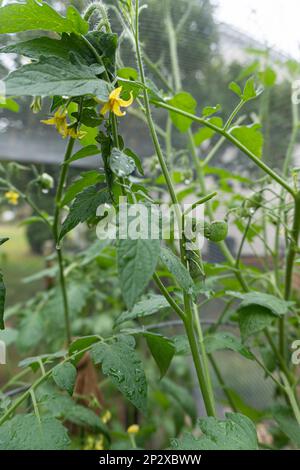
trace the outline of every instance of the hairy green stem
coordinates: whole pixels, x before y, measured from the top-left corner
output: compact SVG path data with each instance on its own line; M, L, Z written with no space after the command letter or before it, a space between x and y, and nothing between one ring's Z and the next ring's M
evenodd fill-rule
M240 265L240 262L243 249L245 243L247 238L247 235L251 225L252 217L250 217L252 216L248 217L248 221L246 226L244 232L239 248L236 259L236 263L235 264L237 269L239 269Z
M160 279L157 273L153 274L153 278L157 286L168 302L173 309L181 319L183 322L185 318L185 314L184 312L181 308L175 301L171 295L169 293L165 286Z
M184 323L186 332L191 350L197 376L206 410L208 416L216 416L216 413L213 396L209 392L207 385L206 376L203 371L203 366L200 359L200 353L197 340L195 334L193 326L193 319L190 317L185 319Z
M281 373L282 380L285 386L286 392L290 401L291 406L293 410L293 412L299 426L300 426L300 411L296 398L295 394L289 382L283 373L282 375Z
M299 119L298 104L292 104L292 116L293 126L290 140L284 162L283 167L283 173L284 177L287 177L295 148L300 129L299 124ZM275 277L278 288L280 288L280 276L279 272L280 268L280 234L281 224L280 222L283 211L281 206L278 211L278 219L275 236L274 253L274 269ZM285 283L285 297L288 301L290 295L292 274L294 262L294 257L290 249L290 251L287 256ZM285 317L279 320L278 332L279 330L279 348L282 355L285 356L286 352L285 325ZM295 203L294 220L294 227L297 233L296 220L298 210ZM280 196L280 202L284 197L284 190L282 189ZM291 243L294 243L293 239Z
M214 397L214 394L209 366L208 361L208 357L205 346L204 341L204 337L201 324L198 310L197 306L193 303L193 307L194 321L195 327L198 337L199 343L199 347L201 355L204 373L205 375L206 383L212 406L214 409L214 414L216 413Z
M61 206L61 202L62 196L68 173L69 165L67 164L62 164L61 167L58 185L56 193L55 201L56 205L55 209L53 225L53 235L56 246L57 260L58 260L60 285L62 294L65 323L67 343L70 344L71 340L71 330L68 299L65 279L63 254L61 248L59 245L59 223ZM67 147L64 158L64 163L65 163L69 160L72 154L75 142L75 139L71 138L70 137Z
M285 300L289 300L291 295L293 282L293 274L295 261L299 242L300 234L300 191L295 199L294 216L293 225L291 233L291 239L286 261L285 284L284 296ZM285 323L285 319L284 317L279 320L279 346L281 354L285 359L286 356L286 344Z

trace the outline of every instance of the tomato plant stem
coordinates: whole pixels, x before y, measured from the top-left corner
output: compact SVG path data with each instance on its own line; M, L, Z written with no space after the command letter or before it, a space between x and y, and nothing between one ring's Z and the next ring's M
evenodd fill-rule
M295 201L293 227L292 227L290 244L287 256L286 263L285 283L285 287L284 296L285 300L289 300L291 295L292 290L293 278L294 265L298 247L300 232L300 191L297 196ZM284 359L286 356L286 344L285 321L285 317L282 317L279 321L279 346L281 354Z
M166 299L169 303L170 305L182 320L183 322L185 318L185 314L184 312L181 308L174 300L172 296L171 296L166 288L160 279L157 273L155 273L153 277L154 280L157 286Z
M208 416L216 416L216 413L213 396L210 394L205 375L203 371L203 365L200 358L200 353L197 340L195 334L193 326L193 320L191 317L187 317L184 322L186 332L191 350L194 364L199 384L206 410Z
M61 246L59 246L59 232L58 234L59 227L59 223L61 204L61 200L68 172L69 165L66 162L68 161L72 154L75 142L75 139L71 138L70 137L67 147L64 158L64 163L61 167L58 185L56 195L55 201L56 205L55 209L53 225L53 235L56 247L57 258L58 262L59 270L59 277L63 303L64 314L67 343L70 344L71 340L71 328L69 314L69 308L66 284L65 280L64 267L64 262L62 250Z

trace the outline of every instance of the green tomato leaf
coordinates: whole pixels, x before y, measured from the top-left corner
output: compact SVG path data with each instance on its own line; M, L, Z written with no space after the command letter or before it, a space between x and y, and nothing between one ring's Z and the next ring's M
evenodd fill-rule
M125 67L127 68L122 68L117 71L117 76L124 79L128 80L132 80L137 81L138 79L138 74L137 70L131 67Z
M250 337L260 332L272 324L277 317L271 313L269 309L262 307L258 305L250 305L246 307L239 308L238 312L239 316L239 325L241 333L242 338L244 342Z
M178 256L175 255L172 251L167 248L161 248L161 254L160 256L162 261L167 267L170 272L175 278L181 288L187 293L191 295L195 295L195 286L194 282L187 269L182 263Z
M75 360L72 361L76 364L77 364L83 356L85 351L84 350L93 344L98 342L99 341L99 337L94 335L89 335L91 336L87 336L79 338L75 340L70 344L69 349L69 355L71 356L75 353L80 353L82 350L82 353L77 355Z
M196 146L198 146L202 145L205 141L209 140L215 135L215 131L207 127L201 127L194 135L194 142ZM219 117L213 117L209 119L206 120L209 122L221 128L223 127L223 120Z
M234 93L240 98L242 98L242 91L240 86L235 82L231 82L229 85L229 89Z
M227 294L242 300L239 308L247 307L250 305L258 305L270 310L273 315L281 316L287 314L290 308L294 303L277 297L273 295L255 291L247 293L243 293L230 291L227 291Z
M66 362L67 363L60 364L55 367L52 372L52 377L55 382L59 388L68 392L72 396L76 380L77 375L77 371L73 364Z
M144 291L151 279L155 271L159 257L160 251L160 241L153 239L138 239L136 240L127 239L118 241L118 265L121 288L124 299L128 309L132 309L134 305Z
M260 67L260 62L257 60L254 61L244 68L243 68L237 78L238 81L242 81L243 80L247 77L252 76L250 75L256 74Z
M72 406L70 406L64 414L64 418L65 420L82 427L82 426L91 428L103 434L110 440L109 432L107 426L102 422L100 418L95 412L88 408L81 405L75 404Z
M0 8L0 34L13 33L24 31L37 30L53 31L59 33L68 32L72 32L85 35L89 27L87 22L83 20L78 12L72 5L67 8L66 18L62 16L53 9L50 5L32 0L27 0L26 3L13 3Z
M277 76L276 72L270 67L267 67L263 72L259 72L258 74L259 78L263 85L263 86L267 88L272 87L274 86L276 82Z
M78 151L72 156L70 158L66 163L67 164L71 163L78 160L92 156L98 155L100 152L99 148L95 145L89 145L85 147Z
M208 106L203 109L202 112L203 117L208 117L220 111L221 111L222 108L220 104L215 105L217 106L211 107L213 106Z
M70 34L63 33L61 39L55 39L48 37L41 37L6 46L0 49L0 53L13 53L23 55L35 60L39 60L42 56L46 58L58 57L67 61L70 59L70 52L80 57L80 60L87 65L91 65L97 62L94 55L87 46L83 39L75 33Z
M0 95L0 108L10 110L8 111L17 112L19 111L19 104L12 99L7 98L9 99L2 100Z
M226 420L222 420L210 417L199 420L199 426L203 434L200 438L198 438L187 432L182 438L172 440L172 448L175 450L258 450L257 436L255 427L250 419L243 415L236 413L226 413Z
M243 93L243 98L245 101L249 101L257 97L257 91L255 87L254 78L252 77L250 77L246 82Z
M85 189L77 195L73 203L70 208L70 211L62 226L59 236L60 241L65 235L79 224L84 222L91 217L96 215L97 208L102 204L109 202L110 200L108 193L104 190L99 190L97 186L90 186Z
M237 337L230 333L226 332L217 332L213 334L206 336L204 339L205 348L208 354L212 353L219 350L228 349L239 353L248 359L254 360L253 354L243 345Z
M135 304L132 310L124 312L118 317L115 323L118 325L127 321L143 318L147 316L150 316L159 312L164 311L169 308L169 304L164 296L158 295L150 295L148 298L140 300L139 302Z
M272 414L275 420L278 424L282 432L299 448L300 446L300 429L299 425L293 416L290 410L281 406L277 406L272 409Z
M133 337L120 336L112 344L102 343L95 344L92 348L91 357L95 364L101 364L103 374L109 377L113 383L119 390L136 408L145 413L147 402L147 384L145 375L142 364L135 351L135 342Z
M86 188L95 184L103 182L105 177L99 171L91 170L81 174L81 177L75 180L67 189L61 202L61 207L71 203L77 194L82 192ZM84 152L87 148L91 149L92 145L88 147L85 147L74 155L74 157L80 155L88 155ZM87 154L90 154L92 150L89 150Z
M28 367L30 366L34 373L35 372L40 368L40 363L47 364L51 363L55 360L59 359L65 356L66 352L64 351L59 351L55 353L43 354L38 356L30 357L26 358L19 362L18 366L23 368Z
M259 410L247 404L241 396L234 390L230 388L227 388L227 392L230 396L231 400L234 404L236 408L236 411L242 414L247 416L250 419L255 422L257 422L261 421L265 414L264 411Z
M177 355L184 356L191 355L191 351L188 339L186 335L182 334L183 335L177 335L171 338L175 347L176 353Z
M237 126L233 127L230 131L231 135L236 138L239 142L251 152L258 157L262 156L263 145L264 141L263 135L260 130L262 126L259 124L253 124L249 126Z
M136 167L139 173L143 176L144 176L144 171L143 169L141 160L139 156L134 152L131 149L127 148L123 150L125 154L133 159Z
M52 96L56 95L67 96L79 96L87 94L95 95L104 102L108 100L109 91L107 83L96 76L104 71L103 67L95 64L90 66L80 63L80 61L73 63L58 57L41 57L40 61L28 64L14 71L7 76L4 81L6 85L6 96Z
M44 326L43 321L41 317L42 316L35 312L31 312L24 315L19 326L19 333L17 341L18 347L22 350L27 351L37 346L42 339L44 335Z
M181 92L177 94L169 101L168 100L168 104L179 109L187 112L191 114L195 114L196 110L197 104L196 100L192 96L192 95L186 92ZM192 123L192 120L183 116L182 116L175 112L170 111L170 115L171 119L174 125L180 132L185 133L190 127Z
M174 402L180 406L180 407L192 420L194 422L196 421L197 413L195 402L192 396L185 387L179 385L167 378L164 378L160 383L160 387Z
M92 31L87 34L86 37L88 40L94 47L98 53L102 58L105 68L113 74L115 74L115 58L116 52L118 45L118 35L114 33L108 33L100 31Z
M0 428L0 450L62 450L67 449L70 443L66 428L57 419L50 417L42 417L40 422L34 414L28 414L26 415L18 415L3 424Z
M150 351L153 357L159 368L161 375L161 379L165 375L168 370L175 353L175 348L172 340L161 335L148 332L144 332L146 333L142 333L146 340Z

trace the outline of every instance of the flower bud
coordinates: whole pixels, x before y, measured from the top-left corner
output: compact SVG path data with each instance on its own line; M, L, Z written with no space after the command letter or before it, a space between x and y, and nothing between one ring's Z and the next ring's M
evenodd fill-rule
M31 109L34 114L37 114L41 111L42 107L42 98L39 96L35 96L30 106Z
M53 177L46 173L44 173L38 177L38 182L43 190L47 190L48 191L54 188L54 182Z

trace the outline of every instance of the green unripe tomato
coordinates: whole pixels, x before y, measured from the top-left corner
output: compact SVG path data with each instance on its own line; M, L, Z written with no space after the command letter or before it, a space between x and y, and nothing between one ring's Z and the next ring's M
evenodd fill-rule
M43 173L43 174L39 176L38 181L39 185L41 186L42 190L48 191L54 188L54 182L53 177L46 173Z
M204 237L211 241L217 243L222 241L225 240L228 234L228 223L225 221L215 221L210 224L206 223L204 225Z

